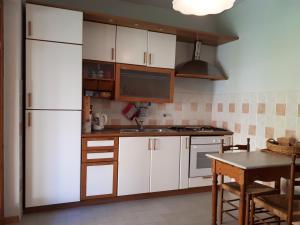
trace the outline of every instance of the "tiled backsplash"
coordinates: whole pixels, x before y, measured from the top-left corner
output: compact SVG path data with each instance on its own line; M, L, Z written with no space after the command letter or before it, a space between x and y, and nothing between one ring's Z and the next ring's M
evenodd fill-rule
M146 117L144 123L146 125L197 125L210 124L211 120L212 100L212 95L208 94L191 93L187 92L175 91L174 103L159 104L153 103L150 106ZM135 122L127 119L121 113L122 109L126 106L127 102L121 102L105 100L95 99L91 101L94 107L93 111L106 113L109 118L108 125L126 125L135 124Z
M289 91L285 92L271 92L249 93L245 93L215 94L213 97L212 124L221 127L228 128L234 132L234 143L245 143L247 137L251 138L252 149L261 148L265 148L265 142L267 138L290 137L300 137L300 92L294 91Z

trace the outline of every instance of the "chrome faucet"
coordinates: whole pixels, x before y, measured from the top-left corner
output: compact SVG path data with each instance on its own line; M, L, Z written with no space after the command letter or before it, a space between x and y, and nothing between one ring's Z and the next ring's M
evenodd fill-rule
M145 121L141 120L140 121L136 118L135 117L135 121L137 125L139 131L143 131L144 129L143 122Z

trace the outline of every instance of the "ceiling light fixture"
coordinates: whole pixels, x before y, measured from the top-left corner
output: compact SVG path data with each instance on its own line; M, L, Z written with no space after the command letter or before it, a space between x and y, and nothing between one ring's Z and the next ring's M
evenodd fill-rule
M210 14L217 14L222 12L233 7L235 0L173 0L173 9L180 12L184 14L191 15L204 16Z

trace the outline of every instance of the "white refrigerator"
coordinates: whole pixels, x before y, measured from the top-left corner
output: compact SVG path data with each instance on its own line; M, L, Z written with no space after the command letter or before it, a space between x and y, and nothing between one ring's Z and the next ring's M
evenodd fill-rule
M82 45L42 41L26 39L26 76L25 147L25 207L31 207L72 202L80 201L80 176L81 154L81 125L82 93Z

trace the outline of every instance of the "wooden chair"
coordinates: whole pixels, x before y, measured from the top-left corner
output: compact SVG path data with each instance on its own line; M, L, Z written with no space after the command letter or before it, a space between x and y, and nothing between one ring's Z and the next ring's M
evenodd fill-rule
M275 217L280 218L280 222L285 221L287 225L291 225L293 222L300 221L300 198L299 193L295 194L295 186L300 186L300 181L295 180L296 176L296 172L299 173L300 171L300 167L295 164L296 159L296 155L292 155L292 160L288 185L288 189L286 194L277 194L269 195L253 196L251 203L251 212L250 216L251 220L251 225L256 224L269 224L277 221L265 222L267 221L259 218L258 223L254 223L254 218L256 218L255 213L256 206L260 207L266 210L273 215L273 219ZM270 216L268 219L272 219Z
M229 199L224 199L224 190L238 197L240 196L240 187L238 183L234 182L224 183L224 176L221 176L220 185L220 212L219 216L220 224L224 223L223 222L223 217L224 213L237 220L239 219L236 216L232 214L232 212L238 210L238 205L235 204L235 202L239 201L239 198ZM250 202L252 196L257 196L263 194L267 194L278 193L278 190L265 185L263 185L255 182L247 186L246 191L246 214L245 218L246 224L249 224ZM222 140L221 145L221 153L232 152L243 152L241 151L250 152L250 138L247 138L247 144L243 145L224 145L224 140ZM224 204L230 205L231 209L224 209Z

